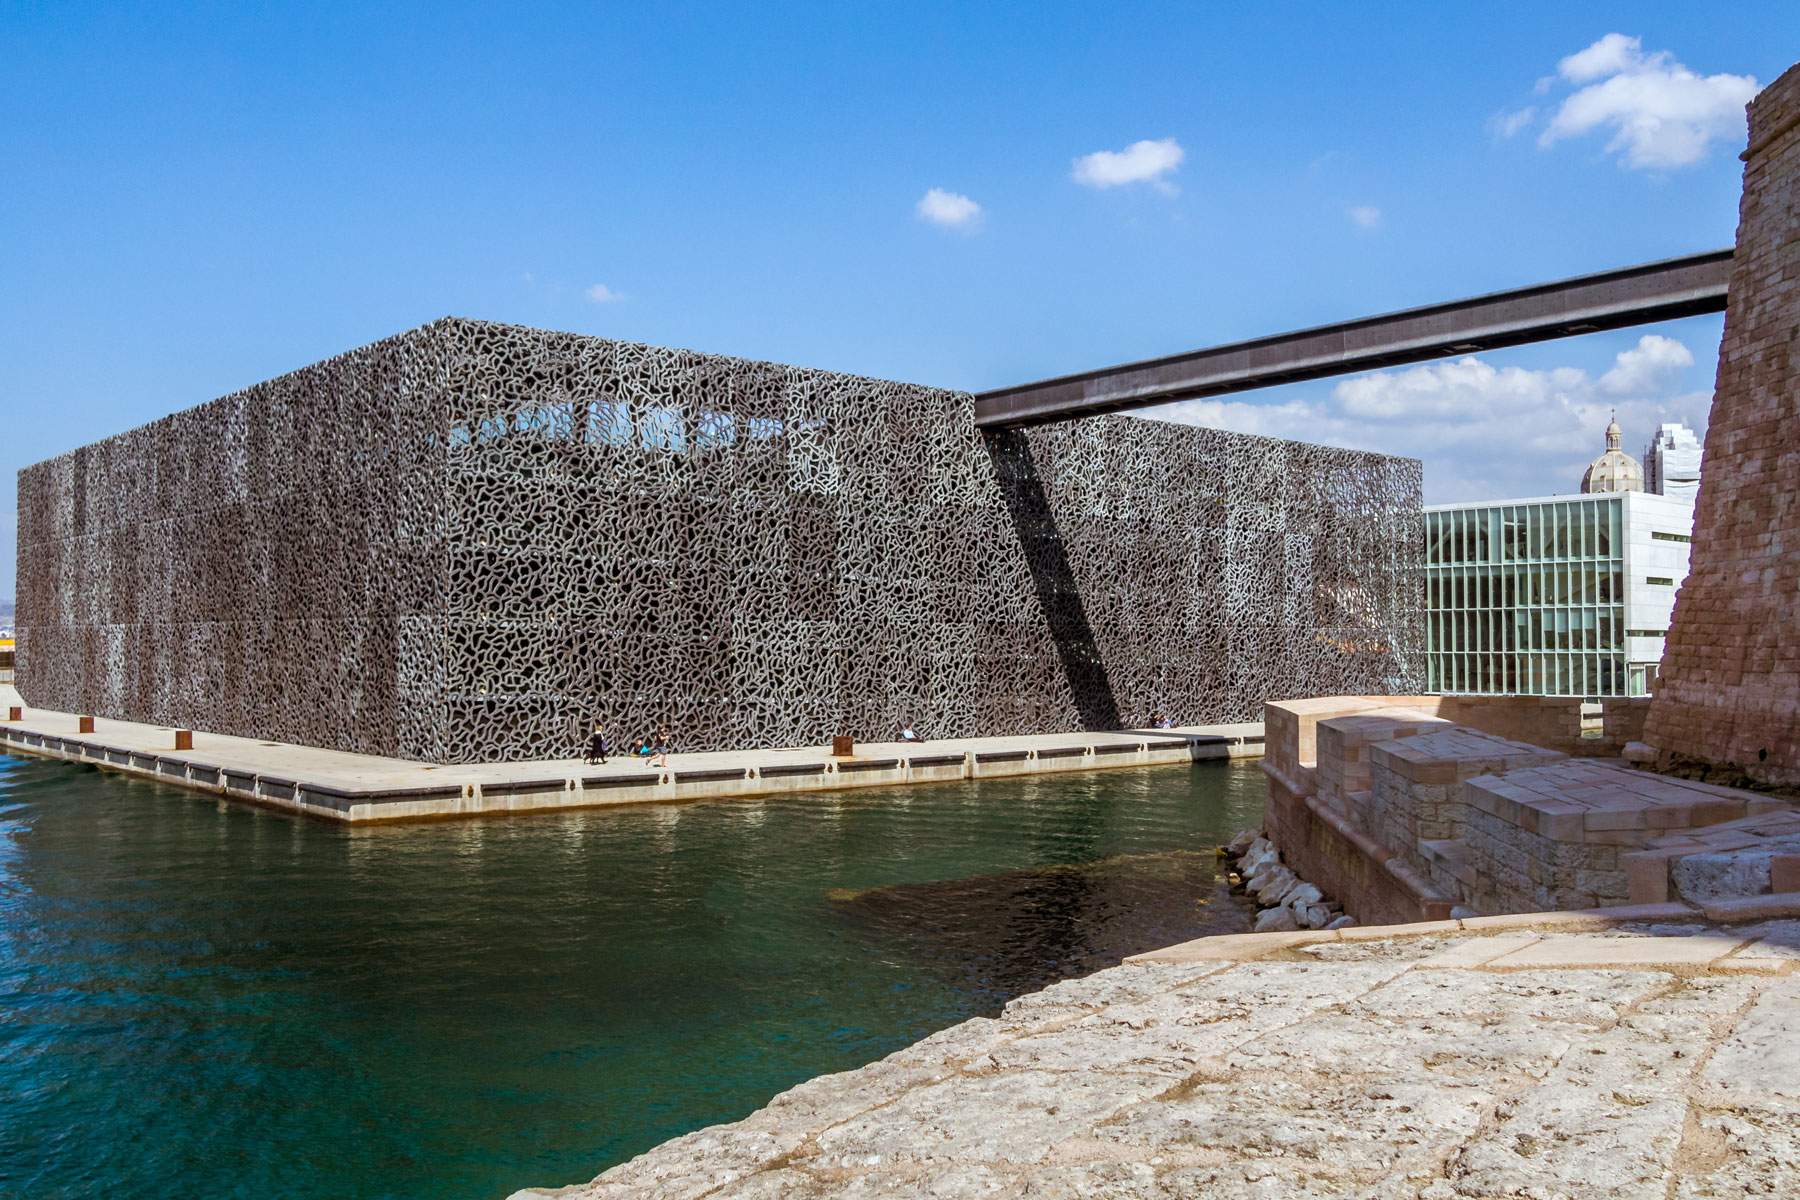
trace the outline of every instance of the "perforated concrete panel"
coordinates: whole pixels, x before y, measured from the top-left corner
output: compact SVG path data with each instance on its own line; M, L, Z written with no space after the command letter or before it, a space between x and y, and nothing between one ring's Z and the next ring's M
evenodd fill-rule
M887 739L909 722L928 737L1141 725L1158 709L1182 724L1259 718L1263 698L1408 690L1417 623L1421 479L1418 461L1112 416L982 437L964 393L489 323L449 318L34 466L20 474L19 688L35 706L447 763L570 756L579 724L603 715L618 739L670 724L680 749L822 743L834 732Z

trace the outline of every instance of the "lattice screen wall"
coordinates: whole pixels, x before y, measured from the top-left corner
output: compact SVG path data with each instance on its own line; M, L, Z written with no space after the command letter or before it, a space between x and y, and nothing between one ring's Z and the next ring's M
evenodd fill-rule
M576 723L604 714L618 737L670 723L684 749L823 743L835 731L876 740L911 722L928 737L1118 727L1163 710L1182 723L1259 718L1263 698L1404 690L1417 640L1420 468L1416 461L1112 416L983 438L964 393L454 318L434 323L21 471L18 686L35 706L446 763L571 755Z

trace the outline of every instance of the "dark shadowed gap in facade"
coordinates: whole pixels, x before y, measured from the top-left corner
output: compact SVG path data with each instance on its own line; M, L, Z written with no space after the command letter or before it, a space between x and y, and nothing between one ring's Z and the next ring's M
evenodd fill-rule
M983 435L1008 512L1030 569L1039 604L1060 660L1084 730L1113 730L1123 725L1110 680L1069 563L1064 542L1040 480L1026 434L1018 430L988 430Z

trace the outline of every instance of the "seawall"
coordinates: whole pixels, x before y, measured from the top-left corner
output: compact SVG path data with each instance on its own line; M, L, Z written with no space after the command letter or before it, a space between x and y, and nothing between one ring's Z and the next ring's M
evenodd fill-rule
M666 767L651 769L642 760L614 759L600 767L572 759L450 767L206 733L193 733L191 749L174 750L177 730L90 717L92 732L81 732L82 717L29 709L21 720L0 723L0 748L13 753L80 763L313 817L352 824L497 815L631 804L662 803L1177 764L1261 755L1262 727L1259 723L1102 733L1083 732L906 743L858 744L855 755L833 756L828 747L671 754Z

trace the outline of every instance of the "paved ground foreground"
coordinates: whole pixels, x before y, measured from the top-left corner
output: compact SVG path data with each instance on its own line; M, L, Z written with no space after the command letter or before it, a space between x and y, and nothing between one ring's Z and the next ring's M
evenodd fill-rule
M1373 928L1211 938L1178 946L1013 1001L999 1018L969 1020L864 1068L802 1083L742 1122L698 1131L660 1146L582 1186L517 1192L513 1199L872 1197L1106 1198L1347 1197L1386 1200L1619 1197L1625 1200L1800 1194L1800 896L1766 897L1735 915L1777 917L1726 925L1676 905L1582 914L1535 914Z

